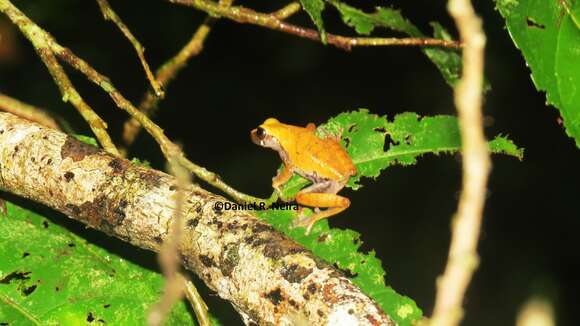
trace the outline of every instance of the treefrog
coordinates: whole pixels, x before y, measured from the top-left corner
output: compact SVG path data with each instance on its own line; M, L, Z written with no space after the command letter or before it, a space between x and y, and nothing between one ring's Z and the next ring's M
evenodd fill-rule
M305 226L307 235L316 221L338 214L350 206L350 200L337 194L345 185L351 176L357 173L356 168L348 154L340 144L340 136L326 136L320 139L315 133L316 126L311 122L305 127L294 126L282 123L273 118L269 118L262 124L251 132L251 138L254 143L260 146L270 148L278 152L283 162L283 168L272 180L272 187L278 191L280 187L289 180L294 172L310 180L313 184L297 193L295 200L299 205L315 207L315 213L308 217L301 217L295 222L295 226ZM323 212L318 208L327 208Z

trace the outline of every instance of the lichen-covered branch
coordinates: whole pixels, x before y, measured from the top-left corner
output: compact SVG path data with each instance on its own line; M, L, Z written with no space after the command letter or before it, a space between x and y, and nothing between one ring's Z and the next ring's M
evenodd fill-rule
M394 325L393 321L381 311L377 304L361 292L349 279L305 249L246 211L224 211L216 207L226 199L206 191L194 184L186 188L183 215L185 223L178 248L180 260L184 267L194 272L223 299L229 300L247 323L283 325L303 324L322 325ZM89 226L145 249L157 251L168 238L169 228L174 217L176 182L175 178L162 172L135 165L124 159L113 156L55 130L49 129L7 113L0 113L0 188L47 205Z
M432 321L432 325L458 325L463 316L462 304L465 293L478 263L477 248L486 193L486 186L490 168L489 149L483 132L482 101L485 36L481 26L481 21L476 15L472 6L470 0L449 0L449 11L455 20L464 46L463 53L463 60L464 64L463 75L455 90L455 102L458 112L462 144L463 164L463 171L462 190L457 212L452 224L452 236L447 264L444 273L437 282L438 288Z
M322 41L318 31L284 22L280 17L280 12L276 12L272 14L259 13L251 9L239 6L230 7L224 6L210 0L169 0L169 2L192 7L206 12L217 17L224 17L237 22L252 24L298 36L304 38L316 41ZM328 44L347 50L357 46L434 46L452 48L460 48L461 44L455 41L429 38L383 38L361 37L348 37L326 33ZM286 14L283 12L282 17Z
M65 102L70 101L71 103L88 123L91 129L105 150L115 155L119 155L118 151L111 139L106 130L107 125L83 99L75 88L55 56L50 45L52 38L47 32L41 29L8 0L0 0L0 12L4 13L21 31L24 35L33 45L40 58L48 69L59 89Z
M207 17L201 25L197 29L191 38L183 48L173 57L166 62L156 71L155 78L165 90L171 82L191 58L199 54L203 49L204 42L208 36L212 26L217 19L214 17ZM123 141L128 148L134 141L141 129L141 124L135 118L131 117L124 125L123 132ZM138 108L144 115L150 116L156 108L160 98L150 91L147 91ZM229 6L234 0L221 0L220 4L224 6Z
M60 128L55 120L43 110L26 103L20 101L4 94L0 93L0 111L6 111L21 117L38 123L44 126L55 129L60 130Z

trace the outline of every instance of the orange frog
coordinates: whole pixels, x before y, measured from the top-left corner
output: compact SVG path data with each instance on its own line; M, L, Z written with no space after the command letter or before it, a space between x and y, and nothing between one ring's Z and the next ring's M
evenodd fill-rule
M284 164L284 168L272 181L272 186L277 190L290 179L294 172L312 181L312 185L298 192L296 196L296 202L301 205L315 207L315 213L309 217L302 217L294 224L298 226L305 226L307 235L316 221L335 215L349 207L350 200L337 194L345 185L351 176L355 175L357 171L351 159L339 142L341 136L333 137L328 136L322 139L315 135L315 124L309 123L306 128L284 124L273 118L269 118L257 128L251 131L251 138L254 143L263 147L271 148L278 152ZM319 208L328 208L321 212Z

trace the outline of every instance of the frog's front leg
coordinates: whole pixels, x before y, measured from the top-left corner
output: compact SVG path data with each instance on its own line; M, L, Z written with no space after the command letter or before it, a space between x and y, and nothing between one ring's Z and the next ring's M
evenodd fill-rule
M296 197L296 202L300 205L318 208L327 208L326 210L317 212L308 217L301 217L293 224L296 226L302 226L306 227L306 234L309 234L312 227L319 220L333 216L341 212L350 206L350 201L348 198L340 196L334 193L325 193L323 188L321 192L316 192L317 188L322 188L323 184L319 185L314 185L299 192ZM328 188L333 188L332 185ZM327 189L331 191L334 189Z
M272 186L275 190L279 191L281 186L287 182L292 177L293 171L292 169L287 166L289 165L284 164L282 170L278 172L278 173L272 180Z

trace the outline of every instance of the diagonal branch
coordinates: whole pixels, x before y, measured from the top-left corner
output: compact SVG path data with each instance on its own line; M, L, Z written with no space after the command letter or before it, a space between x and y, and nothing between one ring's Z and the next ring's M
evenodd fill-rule
M151 71L149 66L145 58L144 51L145 51L143 47L137 39L133 35L129 29L111 7L107 0L96 0L103 15L106 20L110 20L120 29L123 34L129 41L132 45L137 53L139 59L149 81L157 97L163 97L164 93L163 89L159 82L156 79Z
M473 274L478 265L477 244L479 237L486 192L486 185L490 169L489 151L483 131L482 104L482 96L485 38L480 19L476 16L470 0L449 0L448 6L450 14L454 18L464 44L463 57L464 64L463 75L455 90L455 102L458 112L462 142L463 170L462 190L457 212L452 224L452 236L447 264L444 273L437 282L438 287L432 321L432 325L458 325L463 316L462 301Z
M279 17L279 11L271 14L260 13L250 9L241 6L231 7L222 6L215 2L208 0L167 0L170 2L195 8L206 12L211 15L218 17L224 17L237 22L252 24L298 36L304 38L316 41L321 41L319 32L315 30L295 25L282 21ZM326 33L327 37L327 43L349 51L352 47L361 46L434 46L450 48L460 48L461 44L455 41L429 38L383 38L361 37L348 37Z
M171 81L172 81L191 58L199 54L203 49L204 42L208 36L212 26L217 19L214 17L207 17L201 25L197 29L192 37L188 42L177 54L162 65L156 72L155 79L160 83L162 87L166 89ZM124 125L123 134L123 139L126 147L129 147L134 141L141 129L141 125L135 118L131 117ZM139 110L150 117L158 103L160 98L150 91L148 91L139 105ZM220 0L220 4L224 6L230 6L233 0Z

